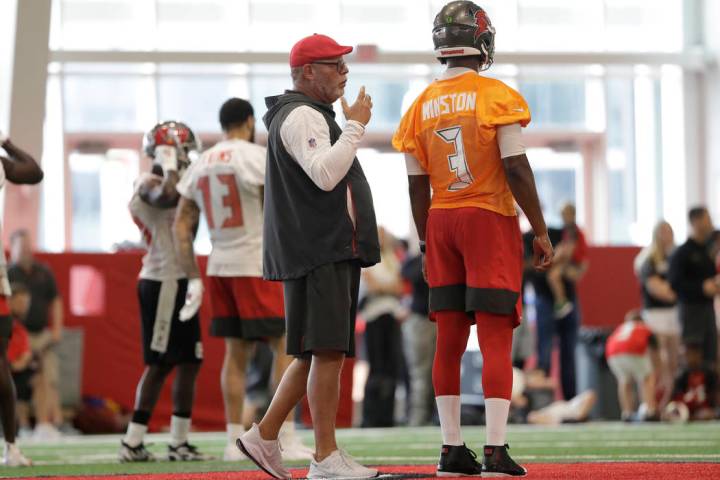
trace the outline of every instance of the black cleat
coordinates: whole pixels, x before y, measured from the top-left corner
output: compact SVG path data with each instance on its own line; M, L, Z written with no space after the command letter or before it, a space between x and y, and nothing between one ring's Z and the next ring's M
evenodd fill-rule
M124 463L129 462L146 462L155 461L154 455L150 452L147 449L143 443L133 447L121 441L121 448L118 455L119 461Z
M524 476L527 474L527 470L515 462L510 456L508 452L509 447L506 443L504 446L484 446L484 455L482 469L482 477Z
M440 459L437 468L436 477L442 477L475 476L481 476L482 472L482 465L476 461L477 455L464 444L462 446L444 445L442 446Z

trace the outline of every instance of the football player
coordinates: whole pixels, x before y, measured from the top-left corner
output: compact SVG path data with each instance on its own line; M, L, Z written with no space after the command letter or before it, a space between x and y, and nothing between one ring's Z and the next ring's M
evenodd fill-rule
M7 466L31 466L31 461L24 456L15 443L16 431L16 394L7 353L8 344L12 331L13 320L10 314L8 298L11 294L4 251L0 255L0 416L5 442L3 463ZM7 155L0 155L0 190L4 186L5 180L18 184L37 184L43 179L43 172L33 157L12 143L9 138L0 131L0 146Z
M426 252L426 273L429 286L431 315L437 323L437 347L433 367L433 380L443 440L437 476L496 476L500 475L523 476L527 471L510 458L506 441L506 427L511 395L512 378L511 347L513 329L521 320L522 242L514 203L518 202L534 229L534 267L546 270L552 263L553 252L521 136L521 128L531 120L528 106L520 94L500 81L479 75L493 63L495 31L485 11L470 1L454 1L445 5L436 16L432 33L436 56L448 69L426 88L405 113L393 138L393 147L406 154L411 206L420 241L421 251ZM472 451L463 442L460 426L460 362L474 321L484 362L482 377L487 421L486 442L481 466Z
M255 118L252 106L243 99L231 98L221 106L219 118L225 139L204 153L199 161L192 165L177 187L181 195L175 229L180 262L190 280L186 309L188 313L197 311L202 300L203 286L193 250L193 232L198 223L200 212L204 212L210 234L212 248L207 267L207 277L213 315L211 334L225 339L226 346L221 381L225 405L228 441L223 458L228 461L246 458L234 443L244 432L242 417L249 341L267 341L274 352L274 382L276 386L292 358L285 354L285 327L282 285L263 280L262 250L263 206L263 189L265 174L266 149L254 143ZM293 429L294 423L290 420L284 423L280 436L284 459L310 459L313 452L302 444Z
M135 183L135 190L129 205L131 215L141 231L147 251L139 277L138 290L142 328L143 353L146 367L137 387L135 406L131 422L121 443L119 458L121 462L139 462L155 460L153 454L147 450L143 442L148 424L166 379L174 368L176 373L172 390L173 410L170 428L171 439L166 457L171 460L205 460L210 458L188 442L196 379L202 360L202 348L199 319L196 311L190 316L181 316L188 288L188 280L178 262L175 251L172 228L179 196L176 185L201 146L190 128L181 122L167 121L156 125L144 138L144 153L153 160L151 172L142 173Z

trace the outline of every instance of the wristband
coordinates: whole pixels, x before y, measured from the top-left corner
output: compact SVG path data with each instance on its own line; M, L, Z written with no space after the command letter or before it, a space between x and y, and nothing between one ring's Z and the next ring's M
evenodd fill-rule
M426 242L424 241L419 241L419 248L421 253L426 253Z

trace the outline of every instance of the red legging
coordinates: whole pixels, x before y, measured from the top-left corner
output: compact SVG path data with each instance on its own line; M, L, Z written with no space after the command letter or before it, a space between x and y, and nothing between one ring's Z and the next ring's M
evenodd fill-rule
M512 388L512 372L511 351L513 330L512 317L508 315L497 315L484 312L475 312L478 340L483 357L482 382L485 398L495 398L510 399ZM467 345L471 324L465 312L442 311L434 313L437 324L437 341L433 367L433 383L436 396L449 395L460 395L460 373L461 359Z

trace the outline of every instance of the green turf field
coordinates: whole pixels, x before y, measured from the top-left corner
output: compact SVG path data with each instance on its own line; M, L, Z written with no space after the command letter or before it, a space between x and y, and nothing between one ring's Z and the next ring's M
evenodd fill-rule
M615 461L720 462L720 421L711 423L679 425L661 424L632 425L617 423L594 423L556 427L510 426L509 437L513 457L522 462L561 463ZM250 461L233 464L219 461L178 464L164 461L145 464L119 464L115 459L121 436L99 436L69 437L61 442L46 443L20 442L21 448L37 465L23 470L0 468L0 477L23 476L90 475L128 473L189 472L224 471L251 467ZM395 428L391 429L339 430L339 440L342 446L364 463L373 464L433 464L437 459L440 437L438 428ZM195 433L190 440L207 453L220 456L224 445L224 433ZM480 427L465 427L465 442L480 452L484 439L484 429ZM165 452L168 435L157 434L148 436L149 449L159 456ZM311 431L302 431L301 436L311 445ZM304 466L302 461L294 465Z

